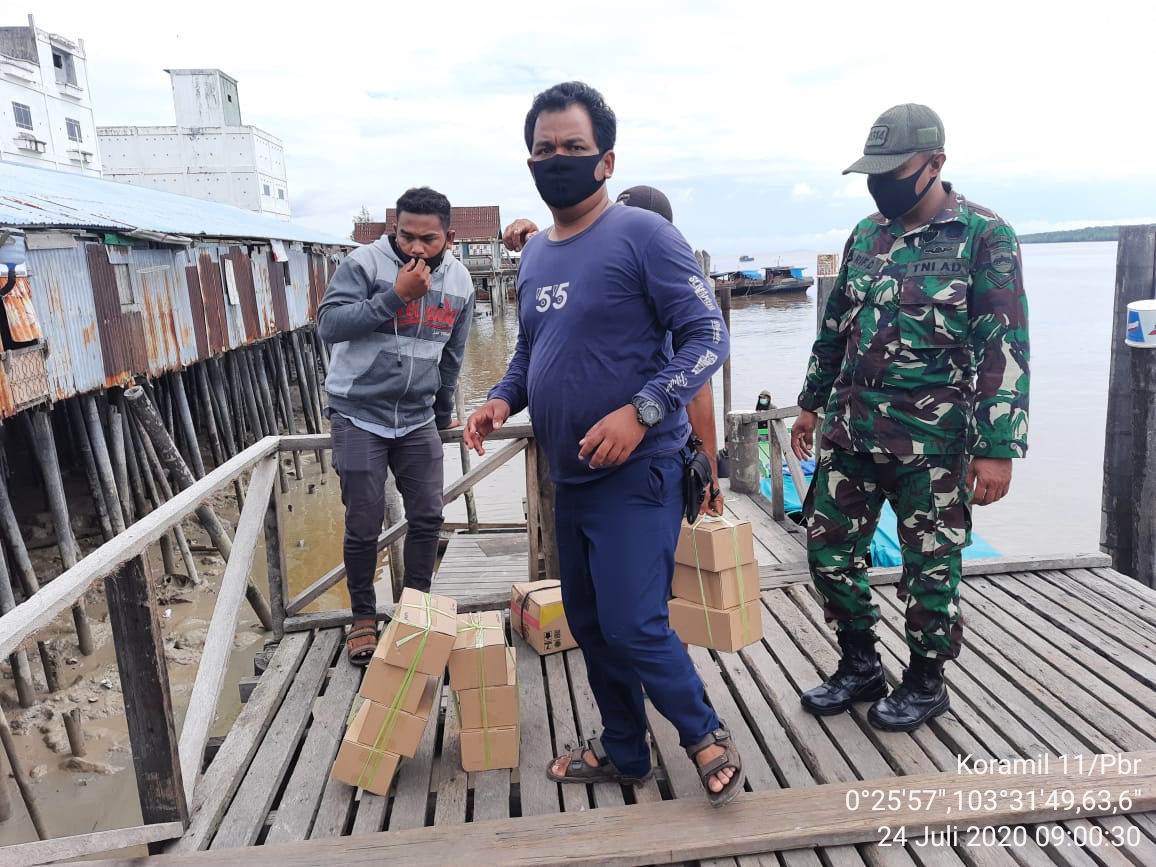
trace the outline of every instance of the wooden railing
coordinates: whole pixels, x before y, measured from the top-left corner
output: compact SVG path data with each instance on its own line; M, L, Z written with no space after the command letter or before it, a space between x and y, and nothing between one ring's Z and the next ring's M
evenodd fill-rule
M265 437L189 486L66 571L0 619L0 658L6 658L85 595L99 580L104 582L143 819L141 826L0 847L0 864L14 867L145 844L156 850L159 844L179 837L187 826L205 750L224 684L227 666L258 543L264 535L274 638L290 631L340 625L352 617L349 610L302 614L304 608L344 577L344 566L337 567L292 598L288 598L288 574L281 528L281 487L276 484L281 453L299 450L322 450L330 448L329 434L301 436ZM184 722L178 735L172 703L157 600L145 553L149 546L194 513L220 490L240 481L244 473L251 473L232 545L218 591ZM445 503L453 501L519 453L526 452L530 570L536 573L539 550L556 563L551 526L543 526L540 517L552 511L550 485L541 475L542 463L530 425L521 423L492 433L488 441L511 440L444 489ZM404 520L387 529L378 540L379 551L406 533ZM462 432L458 429L440 432L443 442L461 442ZM0 732L11 732L0 707ZM378 613L385 617L394 605L383 602Z
M769 449L768 474L771 484L770 512L775 520L781 521L785 518L783 458L786 459L790 477L800 503L804 503L809 485L799 460L792 451L785 420L798 417L800 407L777 408L772 405L768 410L749 412L731 412L726 416L728 450L730 457L730 487L733 492L749 494L756 503L766 499L759 486L762 474L759 444L761 427L767 431Z

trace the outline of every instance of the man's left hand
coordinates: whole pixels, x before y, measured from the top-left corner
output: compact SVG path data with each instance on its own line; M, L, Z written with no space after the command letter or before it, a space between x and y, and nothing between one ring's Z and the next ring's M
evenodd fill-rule
M723 514L724 506L724 499L716 477L710 483L707 487L705 496L702 505L700 509L700 513L712 517L718 517Z
M620 465L626 461L644 437L646 429L638 420L637 411L633 405L629 404L610 413L594 424L580 441L579 460L589 460L589 468L596 469L603 467Z
M1008 492L1012 474L1012 460L1008 458L994 458L976 457L971 460L967 473L966 486L973 505L984 506L1002 499Z

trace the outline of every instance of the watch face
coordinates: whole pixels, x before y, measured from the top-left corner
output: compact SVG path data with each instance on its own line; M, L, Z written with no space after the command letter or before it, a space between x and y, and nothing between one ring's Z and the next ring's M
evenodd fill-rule
M659 407L652 403L645 403L639 408L642 422L647 426L652 426L658 423L661 419L661 413Z

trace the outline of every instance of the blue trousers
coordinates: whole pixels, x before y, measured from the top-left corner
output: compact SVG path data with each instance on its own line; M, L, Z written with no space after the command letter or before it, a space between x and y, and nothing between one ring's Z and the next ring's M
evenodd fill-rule
M555 514L564 608L569 626L584 655L591 687L602 717L602 745L617 768L626 775L643 775L651 768L643 687L657 710L676 727L683 746L694 744L719 726L719 719L705 700L704 687L683 644L669 626L668 606L673 570L673 556L682 516L681 457L675 455L637 459L584 485L557 484Z

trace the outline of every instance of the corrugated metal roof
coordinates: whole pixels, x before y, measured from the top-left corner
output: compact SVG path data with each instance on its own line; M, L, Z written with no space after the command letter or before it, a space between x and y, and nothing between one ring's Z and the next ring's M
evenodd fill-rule
M285 222L232 206L72 173L42 169L0 160L0 224L21 227L87 227L118 231L142 230L175 235L246 239L273 239L332 245L352 246L350 241L289 222Z

